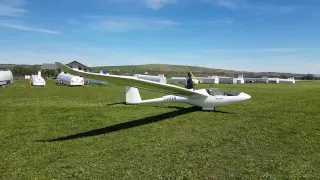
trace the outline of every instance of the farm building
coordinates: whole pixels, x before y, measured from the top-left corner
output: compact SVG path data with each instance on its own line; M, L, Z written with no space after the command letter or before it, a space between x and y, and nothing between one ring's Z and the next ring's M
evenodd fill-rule
M0 84L3 85L13 83L13 75L11 71L9 70L0 70Z
M58 67L53 63L43 63L41 69L43 72L43 76L50 77L55 76L57 76L52 74L56 74L61 73L57 71L58 69ZM88 72L92 72L93 70L87 66L77 61L73 61L71 62L67 64L65 64L71 68L76 68L82 71Z
M73 61L65 65L69 66L69 67L74 69L75 68L81 71L90 72L94 71L89 67L77 61Z

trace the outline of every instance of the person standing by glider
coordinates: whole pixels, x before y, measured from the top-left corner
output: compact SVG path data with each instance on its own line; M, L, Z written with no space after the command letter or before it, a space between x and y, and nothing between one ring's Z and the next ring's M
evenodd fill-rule
M189 89L193 89L194 91L194 86L193 82L192 75L189 71L188 74L188 78L185 80L187 80L186 83L186 88Z

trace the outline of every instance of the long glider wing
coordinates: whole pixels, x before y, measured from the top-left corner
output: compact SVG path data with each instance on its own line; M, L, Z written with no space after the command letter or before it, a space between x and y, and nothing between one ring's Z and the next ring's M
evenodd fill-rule
M135 77L129 76L110 75L104 74L100 74L88 72L79 71L72 69L69 67L61 63L57 62L55 63L57 67L61 69L63 72L68 73L72 75L81 76L85 78L93 79L101 81L107 81L108 83L112 83L118 85L134 87L162 93L170 94L175 95L186 96L191 98L194 97L194 98L201 97L206 97L206 95L199 93L195 91L176 86L169 84L164 84L152 81L145 80L143 79L139 79Z

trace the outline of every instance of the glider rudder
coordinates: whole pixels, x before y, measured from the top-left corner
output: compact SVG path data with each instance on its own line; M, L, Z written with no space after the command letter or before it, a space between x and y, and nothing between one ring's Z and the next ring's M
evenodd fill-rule
M139 91L137 88L127 86L125 87L126 89L126 103L129 104L136 104L141 102L142 101L141 98Z

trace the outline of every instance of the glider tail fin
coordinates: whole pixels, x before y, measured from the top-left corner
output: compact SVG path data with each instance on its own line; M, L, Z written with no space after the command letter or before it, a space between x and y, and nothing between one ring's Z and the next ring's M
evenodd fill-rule
M142 101L141 98L139 91L137 88L126 86L126 103L129 104L136 104L141 102Z

